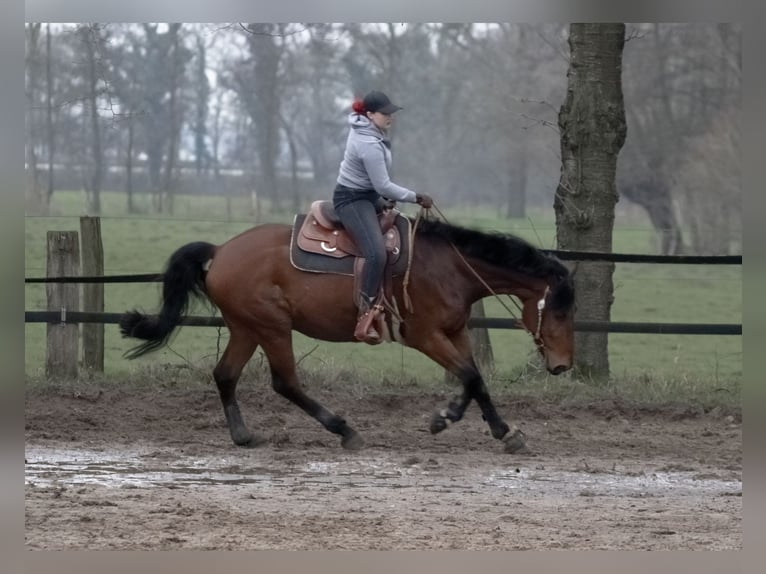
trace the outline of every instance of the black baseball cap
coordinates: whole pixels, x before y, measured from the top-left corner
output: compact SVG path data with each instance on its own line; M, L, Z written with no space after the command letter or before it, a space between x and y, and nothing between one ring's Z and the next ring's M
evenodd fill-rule
M392 114L397 111L403 109L401 106L393 104L387 95L379 91L371 91L364 97L363 102L365 111L373 112L377 112L385 114Z

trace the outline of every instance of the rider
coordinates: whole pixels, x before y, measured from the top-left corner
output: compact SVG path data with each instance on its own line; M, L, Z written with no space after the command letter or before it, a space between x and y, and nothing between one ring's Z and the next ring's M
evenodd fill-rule
M383 238L377 219L377 213L391 206L391 201L400 201L418 204L427 209L433 204L432 199L427 194L418 194L391 181L389 174L391 163L391 145L387 135L393 120L392 115L402 108L393 104L385 94L379 91L371 91L361 100L354 100L352 107L353 111L348 118L350 129L333 196L334 207L343 225L359 248L364 259L361 273L359 313L354 335L356 339L372 344L381 343L381 337L373 324L383 310L379 298L387 255Z

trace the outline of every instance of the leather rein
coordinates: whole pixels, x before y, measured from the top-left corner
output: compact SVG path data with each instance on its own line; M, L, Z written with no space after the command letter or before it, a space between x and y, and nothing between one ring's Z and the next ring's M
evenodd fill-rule
M516 318L513 311L473 268L454 244L450 243L451 246L465 265L482 284L487 289L490 294L494 296L516 321L532 338L536 346L543 351L546 349L541 331L543 315L546 306L547 296L550 292L550 286L546 284L546 287L541 298L536 302L537 314L537 321L535 333L527 328L522 319ZM411 240L410 245L411 253L414 252L415 231L424 213L428 212L430 208L421 208L416 218L415 224L411 227ZM405 302L408 306L408 310L411 310L411 303L407 294L407 287L409 276L409 264L404 283ZM443 220L448 223L447 219L434 203L432 206ZM523 311L515 300L511 299L517 307L520 312Z

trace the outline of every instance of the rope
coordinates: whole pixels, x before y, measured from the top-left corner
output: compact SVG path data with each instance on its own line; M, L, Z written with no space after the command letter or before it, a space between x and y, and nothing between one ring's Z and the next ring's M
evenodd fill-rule
M409 297L408 289L410 274L414 253L415 233L424 212L428 212L426 208L421 208L416 216L415 225L409 224L409 250L407 267L403 282L403 292L405 308L409 313L413 314L413 308L410 296Z
M488 291L489 293L493 295L508 312L515 319L513 312L505 303L500 297L484 280L467 261L454 244L450 243L452 247L466 266L482 284Z
M407 268L403 282L403 289L405 308L409 313L413 313L413 307L408 291L409 280L414 250L415 238L416 231L419 224L424 215L427 216L430 209L421 207L416 217L414 225L410 225L410 251ZM514 312L486 282L468 262L462 254L454 244L450 242L450 245L464 264L488 291L501 305L517 323L535 339L538 338L526 326L521 320L517 318ZM433 201L432 207L443 221L449 224L448 219ZM509 299L513 302L520 314L522 309L518 302L508 294Z
M482 284L486 288L490 294L494 296L506 310L514 319L518 320L513 311L504 303L500 297L483 279L467 261L454 244L450 243L450 244L464 264ZM434 202L433 207L442 219L447 223L450 223ZM520 313L521 312L521 308L516 300L509 295L508 296L516 306Z

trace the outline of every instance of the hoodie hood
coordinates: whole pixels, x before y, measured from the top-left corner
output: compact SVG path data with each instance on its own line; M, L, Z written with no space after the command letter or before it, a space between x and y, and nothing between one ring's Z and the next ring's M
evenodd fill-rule
M348 123L351 128L359 138L359 140L368 143L383 143L389 147L389 140L382 131L373 124L371 120L364 115L353 112L348 117Z

